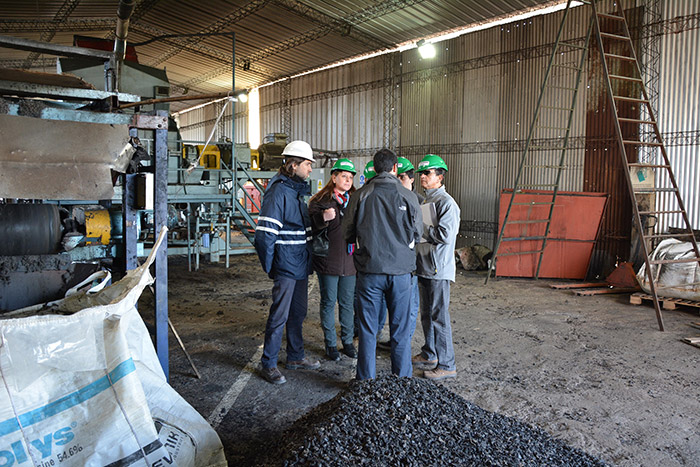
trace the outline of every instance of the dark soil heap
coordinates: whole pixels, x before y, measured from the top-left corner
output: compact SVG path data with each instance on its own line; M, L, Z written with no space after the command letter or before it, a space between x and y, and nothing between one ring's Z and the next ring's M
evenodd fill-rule
M293 424L282 436L278 445L259 461L261 465L348 465L401 465L548 466L604 466L604 462L575 448L570 447L541 430L508 417L486 411L466 401L442 386L417 378L400 378L392 376L373 380L352 382L348 390L316 408Z

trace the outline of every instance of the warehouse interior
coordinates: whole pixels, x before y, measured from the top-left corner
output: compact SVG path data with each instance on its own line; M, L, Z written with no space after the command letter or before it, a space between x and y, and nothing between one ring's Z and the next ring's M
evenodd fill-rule
M30 460L36 465L108 465L117 459L127 465L239 465L488 465L700 465L700 366L697 362L700 343L700 157L700 5L697 1L635 0L442 0L204 0L197 2L150 0L6 0L0 6L0 286L0 375L4 381L0 414L0 457L8 466ZM307 354L321 361L321 370L285 372L287 384L271 386L258 373L273 281L261 269L252 242L265 188L283 162L282 149L293 139L310 143L316 161L309 182L313 194L328 182L334 161L349 157L358 169L355 187L367 183L361 171L379 149L390 148L416 165L426 154L440 154L449 168L444 185L461 210L450 307L458 377L439 383L427 382L419 370L400 397L365 398L359 413L344 412L343 402L361 393L353 383L356 359L325 359L317 278L310 275L304 337ZM66 400L95 401L86 395L102 380L115 399L77 415ZM390 352L377 349L378 393L402 385L391 378ZM411 342L415 354L422 346L420 324ZM403 403L407 419L392 417Z

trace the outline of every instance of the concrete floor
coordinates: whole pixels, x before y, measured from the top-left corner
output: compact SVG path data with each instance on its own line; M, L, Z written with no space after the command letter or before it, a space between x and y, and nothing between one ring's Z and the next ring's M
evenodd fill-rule
M700 321L697 308L664 313L666 332L658 331L653 306L630 306L628 294L582 297L547 287L553 281L497 280L484 287L484 274L460 270L452 289L451 308L458 377L444 386L481 407L537 426L568 443L615 465L700 465L700 436L696 421L700 420L700 349L680 342L681 338L700 334L688 324ZM344 389L354 374L354 361L344 356L339 363L323 360L323 342L318 315L318 288L314 277L310 282L309 311L304 329L307 356L323 361L320 371L287 371L281 366L288 383L278 386L268 384L257 373L272 282L263 273L254 255L235 257L229 270L222 265L203 263L199 272L188 272L186 258L174 257L169 262L169 314L203 377L197 380L175 339L171 337L171 385L217 428L231 465L248 465L296 419ZM378 352L378 375L390 373L389 353ZM140 308L147 321L152 319L148 309L151 298L145 293ZM416 354L422 342L420 324L412 343ZM279 362L286 361L282 350Z

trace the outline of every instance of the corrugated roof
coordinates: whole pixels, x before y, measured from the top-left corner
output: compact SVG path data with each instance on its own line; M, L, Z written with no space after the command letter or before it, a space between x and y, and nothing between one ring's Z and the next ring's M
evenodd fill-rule
M139 43L166 34L218 33L234 31L236 35L236 89L251 88L284 76L292 75L362 54L431 36L453 29L556 2L549 0L393 0L374 1L316 0L257 0L247 1L203 0L195 1L139 0L130 24L129 43ZM4 0L0 5L0 34L72 46L74 34L112 39L116 20L117 0ZM140 63L165 69L173 86L173 96L186 91L192 93L225 91L231 88L231 40L227 37L181 37L158 41L137 48ZM0 48L0 67L26 66L25 60L31 53ZM32 68L45 70L52 69L52 57L44 55L33 59ZM173 111L193 104L172 105Z

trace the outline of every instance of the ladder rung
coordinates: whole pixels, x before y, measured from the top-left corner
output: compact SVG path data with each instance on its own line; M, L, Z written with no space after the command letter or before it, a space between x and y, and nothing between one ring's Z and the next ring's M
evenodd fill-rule
M653 164L633 163L628 163L629 168L630 167L651 168L670 168L670 165L657 164Z
M663 146L663 143L655 142L634 141L630 140L623 140L623 143L627 145L649 146L657 146L655 147Z
M642 79L628 76L619 75L615 75L609 74L609 78L629 81L636 82L642 82Z
M556 203L552 202L537 202L519 203L513 202L512 205L520 205L524 206L539 205L552 205Z
M680 214L684 212L685 211L677 210L671 210L669 211L640 211L638 212L640 215L645 214L645 215L650 214Z
M550 106L544 106L544 105L540 107L543 108L550 109L559 110L573 111L575 109L562 107Z
M602 13L601 13L596 14L600 17L604 18L620 20L624 20L624 17L622 16L610 14Z
M502 253L498 254L497 257L508 256L521 255L542 253L543 250L538 250L536 251L514 252Z
M536 220L520 220L510 221L504 222L507 224L529 224L542 223L549 222L549 219L538 219Z
M601 32L600 35L602 37L610 38L612 39L630 41L630 38L626 36L623 36L610 33Z
M619 100L633 102L643 103L647 103L650 102L644 99L636 98L632 97L616 95L612 97L616 100Z
M667 238L686 237L694 237L694 234L690 233L682 234L684 233L680 233L678 234L661 234L643 235L644 240L645 239L654 238Z
M634 123L645 124L653 125L657 123L654 121L649 121L638 119L628 118L618 117L618 120L622 122Z
M633 62L636 61L635 57L632 57L614 54L606 53L605 52L604 56L610 58L620 60Z
M700 262L700 258L682 258L684 259L666 260L651 260L650 259L649 264L664 264L683 263Z
M547 238L543 236L535 236L533 237L512 237L502 238L501 241L517 241L536 240L543 240Z
M675 192L678 190L675 188L639 188L634 190L635 195L636 194L640 193L644 194L648 193L667 192Z

